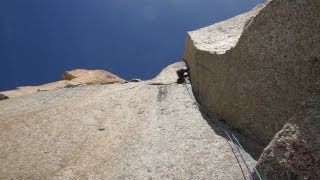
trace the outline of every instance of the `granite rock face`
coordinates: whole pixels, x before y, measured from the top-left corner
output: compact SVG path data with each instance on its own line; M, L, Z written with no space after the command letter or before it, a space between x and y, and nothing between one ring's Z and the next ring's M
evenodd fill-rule
M81 84L105 84L122 83L126 82L125 80L107 71L101 70L90 70L80 69L76 69L71 71L66 71L63 75L63 79L66 80L70 80L74 82L77 82Z
M1 94L0 95L0 100L4 100L10 98L8 96Z
M240 130L245 134L256 139L261 145L266 146L274 136L293 115L301 110L299 104L309 97L320 77L320 72L319 68L320 60L320 0L299 0L295 1L285 0L273 0L257 7L249 12L226 21L188 33L184 58L190 70L193 90L203 106L209 113L220 117Z
M75 69L77 70L67 71L63 73L63 80L46 84L38 86L27 86L19 87L15 90L12 90L1 92L0 93L0 100L16 97L28 94L32 94L41 91L48 91L55 90L67 87L74 87L79 85L94 84L105 84L122 83L126 82L125 80L107 71L101 70L95 70ZM8 97L6 98L1 98L2 97Z
M205 120L195 104L191 91L190 85L176 84L177 75L174 69L184 67L184 63L178 63L168 67L156 78L152 80L139 82L129 82L124 84L94 85L80 86L49 91L44 91L6 100L0 102L0 179L158 179L208 179L212 178L225 180L244 179L242 172L232 150L223 134L225 128L221 128L218 124Z
M266 148L257 150L263 152L259 159L258 168L261 172L264 179L320 179L320 167L319 130L320 126L319 113L319 94L320 78L320 0L272 0L258 6L251 11L223 22L188 33L184 59L190 69L191 78L193 90L197 98L203 107L210 115L220 117L244 135L255 139L256 144Z
M185 67L185 65L182 65L178 63L176 63L171 65L170 65L162 70L160 74L154 78L151 82L148 82L152 85L162 85L176 83L177 79L177 73L176 75L177 70L178 70Z
M302 107L302 111L293 116L285 125L280 132L278 132L269 145L265 149L260 158L257 167L266 179L320 179L320 89L314 93L309 100L303 103Z

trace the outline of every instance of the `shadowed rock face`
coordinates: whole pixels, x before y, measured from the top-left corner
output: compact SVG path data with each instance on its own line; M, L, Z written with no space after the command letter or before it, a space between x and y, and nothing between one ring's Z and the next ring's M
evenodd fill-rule
M263 6L257 7L253 11L223 22L195 31L188 33L184 58L190 69L193 90L202 104L211 114L219 116L240 129L244 133L254 138L265 147L292 115L301 110L299 104L309 96L315 87L316 82L320 79L319 61L320 57L320 4L319 0L304 1L274 0Z
M13 96L21 96L0 102L0 179L48 179L52 178L63 179L207 179L243 179L247 174L242 175L241 170L224 135L224 130L232 131L215 119L202 115L195 103L189 85L176 84L176 70L184 67L184 63L176 63L166 68L153 80L122 84L101 85L110 83L106 78L112 78L111 82L123 82L115 76L99 71L76 70L64 73L64 80L36 87L22 87L17 90L0 94L0 100ZM220 23L188 33L184 58L190 69L193 90L203 109L212 117L219 116L236 130L246 136L235 133L241 139L255 138L256 147L266 146L259 159L257 167L264 179L318 179L320 175L320 110L319 106L320 66L320 0L274 0L257 7L250 12ZM82 84L93 84L100 85L80 86L72 88L62 88ZM249 155L245 153L245 158L253 161ZM249 150L262 152L262 148Z
M275 136L269 144L264 150L259 159L257 167L265 179L319 179L320 175L320 82L315 84L316 88L312 93L311 97L301 103L299 107L301 110L290 118L283 127Z
M75 69L77 70L67 71L63 74L63 80L46 84L38 86L29 86L19 87L15 90L0 92L0 96L0 100L21 96L23 95L35 93L41 91L49 91L63 88L68 87L72 87L80 85L93 84L105 84L122 83L126 82L125 80L109 72L102 70L95 70ZM8 97L6 98L1 98L2 97Z
M293 116L275 136L269 145L265 149L261 156L257 167L266 179L319 179L320 175L320 88L302 105L302 111Z
M226 21L188 33L184 59L190 69L193 91L202 105L211 115L220 117L246 135L256 139L256 143L265 147L270 144L265 150L258 149L262 154L259 160L258 170L261 169L264 179L294 179L313 178L318 179L320 170L319 163L320 156L319 145L319 108L313 107L305 108L301 105L311 97L315 98L314 93L320 84L320 0L274 0L268 1L265 5L259 6L249 12Z
M0 102L0 179L123 179L209 179L213 177L217 179L244 179L238 163L227 141L222 134L223 130L213 122L208 123L202 116L193 101L192 93L188 93L185 85L175 83L177 78L175 70L184 67L184 63L176 63L163 70L159 76L153 80L120 84L80 86L36 93L6 100ZM191 85L186 85L189 90Z
M1 94L0 95L0 100L3 100L8 99L8 96Z

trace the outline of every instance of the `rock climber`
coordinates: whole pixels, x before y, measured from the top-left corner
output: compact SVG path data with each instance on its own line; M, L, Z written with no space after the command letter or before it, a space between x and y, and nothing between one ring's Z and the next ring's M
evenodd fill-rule
M178 70L177 69L177 73L176 71L178 77L177 82L179 84L181 84L185 82L185 78L189 76L189 68L182 68Z

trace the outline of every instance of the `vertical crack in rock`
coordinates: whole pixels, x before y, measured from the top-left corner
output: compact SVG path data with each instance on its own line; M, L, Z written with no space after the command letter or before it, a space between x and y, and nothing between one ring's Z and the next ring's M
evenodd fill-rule
M168 89L167 91L167 86L165 85L160 85L162 86L158 86L159 91L158 92L158 96L157 97L158 101L162 101L165 100L166 96L167 98Z

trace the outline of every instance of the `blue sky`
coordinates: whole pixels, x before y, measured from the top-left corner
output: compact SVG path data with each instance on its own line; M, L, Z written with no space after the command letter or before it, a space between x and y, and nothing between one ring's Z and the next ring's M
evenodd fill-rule
M264 0L0 0L0 90L13 89L18 86L43 84L61 79L61 75L64 71L77 68L96 69L104 69L127 79L135 78L148 79L153 78L166 66L181 59L183 53L186 34L187 31L194 30L234 16L247 11Z

